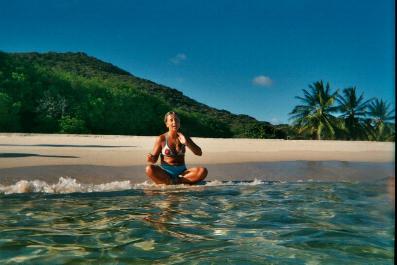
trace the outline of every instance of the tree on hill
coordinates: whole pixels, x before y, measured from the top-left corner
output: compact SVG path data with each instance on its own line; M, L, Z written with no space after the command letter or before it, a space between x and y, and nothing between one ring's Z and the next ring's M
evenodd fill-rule
M145 135L155 135L161 133L165 128L161 117L170 109L175 109L183 113L182 118L185 130L195 136L212 137L240 137L271 138L282 134L273 134L274 128L271 124L258 121L251 117L244 115L236 115L224 110L217 110L187 97L178 90L160 85L148 80L139 78L109 63L104 62L83 53L0 53L0 92L6 95L12 103L20 102L20 108L16 113L15 124L1 130L29 132L114 134ZM252 123L256 126L263 127L263 130L248 130Z

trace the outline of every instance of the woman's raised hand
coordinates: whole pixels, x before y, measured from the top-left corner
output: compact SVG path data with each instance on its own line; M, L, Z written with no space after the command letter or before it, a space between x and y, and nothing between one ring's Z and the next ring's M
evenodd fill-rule
M152 163L156 163L157 161L157 159L155 159L156 157L149 153L148 155L147 153L147 162Z
M178 138L181 144L187 145L186 144L186 137L180 132L178 132Z

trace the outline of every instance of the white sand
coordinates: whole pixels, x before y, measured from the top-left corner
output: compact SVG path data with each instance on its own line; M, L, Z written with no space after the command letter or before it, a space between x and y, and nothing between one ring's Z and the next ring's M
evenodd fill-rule
M313 180L326 181L362 181L381 179L395 176L393 164L394 158L394 143L375 142L323 141L309 141L242 139L226 139L192 138L203 149L203 156L198 157L188 151L186 159L188 167L201 165L207 167L209 171L208 180L250 180L257 179L283 181ZM145 174L146 154L151 152L156 137L116 136L27 134L0 134L0 185L10 185L20 180L41 180L47 183L57 183L60 177L71 177L80 183L97 184L128 180L132 183L141 183L148 180Z
M88 165L123 166L146 165L146 154L151 151L156 137L137 136L70 135L52 134L11 134L1 133L0 138L0 168L5 168L48 165ZM203 149L203 156L199 157L188 151L186 161L193 164L220 164L250 162L290 161L300 160L321 161L335 160L342 161L385 162L392 162L395 158L394 154L395 144L390 142L346 141L326 141L292 140L246 139L225 139L203 138L191 138Z

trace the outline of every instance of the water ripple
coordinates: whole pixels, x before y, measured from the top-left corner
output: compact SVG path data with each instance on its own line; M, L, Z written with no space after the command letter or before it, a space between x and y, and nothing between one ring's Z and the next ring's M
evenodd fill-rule
M0 264L99 264L149 264L153 263L170 264L225 264L391 264L394 259L394 209L385 193L384 183L374 183L370 185L359 183L328 183L301 182L297 183L262 183L255 185L229 185L168 189L143 189L95 193L51 194L40 193L0 195Z

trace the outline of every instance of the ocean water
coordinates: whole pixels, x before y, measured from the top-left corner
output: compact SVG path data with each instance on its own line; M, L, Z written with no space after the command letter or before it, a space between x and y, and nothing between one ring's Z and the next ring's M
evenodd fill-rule
M333 182L298 181L268 182L257 180L249 182L230 182L211 181L199 186L155 186L148 183L134 184L124 181L95 185L81 184L71 178L60 178L58 183L50 185L42 181L22 181L8 186L0 185L0 264L393 264L394 259L395 221L393 200L388 192L386 179L367 182Z

